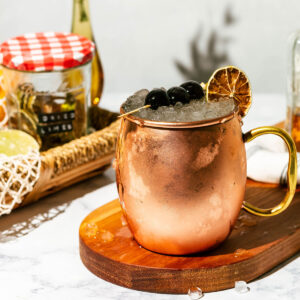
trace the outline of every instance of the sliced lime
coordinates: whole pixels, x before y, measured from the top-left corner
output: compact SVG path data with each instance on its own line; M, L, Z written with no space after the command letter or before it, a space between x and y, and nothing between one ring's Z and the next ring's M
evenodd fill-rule
M29 153L30 151L35 150L39 150L39 145L35 139L32 136L20 130L9 129L11 130L1 130L0 133L0 154L4 154L8 156L13 156L21 154L21 155L25 155Z

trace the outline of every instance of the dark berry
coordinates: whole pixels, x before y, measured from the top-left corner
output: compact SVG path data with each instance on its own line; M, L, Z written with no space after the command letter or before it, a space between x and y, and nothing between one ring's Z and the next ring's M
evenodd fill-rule
M185 103L189 103L190 98L189 95L185 89L181 87L172 87L167 91L168 97L169 95L169 100L171 105L175 105L178 102Z
M157 110L156 109L160 106L168 106L169 104L169 99L167 94L165 90L161 89L153 89L153 90L149 92L145 99L145 105L151 105L151 109Z
M180 85L183 88L187 91L189 95L191 100L200 99L204 96L204 94L203 90L201 86L198 82L194 81L188 81Z

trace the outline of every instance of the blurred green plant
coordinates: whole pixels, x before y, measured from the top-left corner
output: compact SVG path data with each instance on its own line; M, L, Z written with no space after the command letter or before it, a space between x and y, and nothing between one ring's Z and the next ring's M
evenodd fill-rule
M201 27L192 39L190 43L190 48L191 66L187 66L183 63L178 60L175 60L175 66L183 76L185 79L198 81L199 82L206 82L214 71L221 66L232 64L229 57L227 50L227 44L233 40L227 37L223 37L214 29L212 29L206 42L206 45L203 51L199 46L201 42L202 36L202 32ZM233 16L232 11L230 6L228 6L225 11L224 15L223 24L224 27L230 26L236 22L236 18ZM225 49L221 54L217 49L219 48ZM219 46L221 43L222 47Z

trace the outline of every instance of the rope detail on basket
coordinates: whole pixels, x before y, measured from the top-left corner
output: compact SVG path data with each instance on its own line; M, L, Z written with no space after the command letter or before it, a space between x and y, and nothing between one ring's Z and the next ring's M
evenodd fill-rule
M47 161L48 165L52 164L53 168L51 178L55 177L63 173L73 169L88 162L90 162L108 153L112 152L115 148L120 122L116 121L111 124L111 125L100 131L95 132L87 136L84 136L80 138L58 147L52 148L42 153L43 161Z

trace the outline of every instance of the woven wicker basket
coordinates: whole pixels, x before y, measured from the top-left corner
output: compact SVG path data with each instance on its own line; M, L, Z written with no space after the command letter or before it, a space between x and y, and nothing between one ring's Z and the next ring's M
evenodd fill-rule
M23 206L38 200L43 197L60 190L73 184L102 173L110 165L115 153L116 143L120 122L117 118L118 114L95 107L88 112L92 125L97 131L81 138L43 152L41 152L41 167L40 176L32 191L25 196L20 204L15 205L14 209L18 207Z

